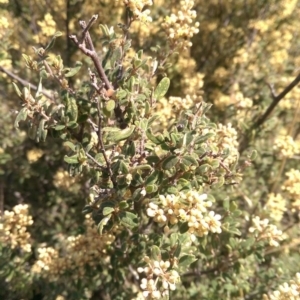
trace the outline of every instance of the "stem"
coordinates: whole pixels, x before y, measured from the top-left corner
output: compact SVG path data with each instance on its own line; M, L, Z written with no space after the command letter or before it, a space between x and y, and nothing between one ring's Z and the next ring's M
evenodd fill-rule
M118 187L117 186L117 182L115 181L111 167L110 161L107 156L105 151L105 147L103 142L102 127L102 118L100 105L100 101L98 100L97 104L98 118L98 148L100 148L99 150L101 151L104 157L109 175L112 181L114 188Z
M4 68L0 66L0 71L6 74L10 77L16 80L25 86L29 86L31 88L29 89L37 90L38 88L38 87L23 79L22 79L16 75L11 72L12 71L7 70ZM54 101L54 98L49 94L43 90L41 92L44 96L53 101Z
M93 24L97 19L98 15L94 15L91 19L87 25L84 21L80 21L80 25L83 29L82 36L82 40L79 42L76 36L77 35L70 35L69 37L78 47L83 53L91 58L93 62L99 76L104 83L107 90L108 89L113 89L112 85L109 81L102 66L101 60L100 59L94 48L94 46L89 33L88 31ZM89 47L86 47L86 43L87 45Z
M271 90L271 93L273 100L272 102L263 115L257 119L257 120L250 128L245 135L241 143L239 151L241 153L247 148L250 142L250 136L251 132L260 128L265 122L274 109L283 98L300 82L300 74L298 74L298 76L278 95L276 97L273 91L273 88L269 86Z
M95 159L95 158L88 153L87 152L85 153L87 157L91 159L101 170L105 170L105 168L96 160Z

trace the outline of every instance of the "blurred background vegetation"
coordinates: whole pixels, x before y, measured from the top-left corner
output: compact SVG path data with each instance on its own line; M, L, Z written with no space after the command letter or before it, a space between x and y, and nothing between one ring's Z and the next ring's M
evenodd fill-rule
M216 198L220 203L225 199L235 200L240 209L269 219L288 235L286 244L268 252L259 266L249 259L239 262L239 266L225 270L226 276L222 277L212 269L211 274L199 274L201 281L187 291L179 290L176 299L262 299L263 294L292 278L299 269L300 260L299 245L300 176L299 167L300 140L299 87L297 86L279 102L267 120L258 126L252 126L273 101L272 94L277 95L299 74L300 50L299 25L300 1L290 0L213 0L209 1L195 0L195 8L200 31L193 39L191 49L171 58L168 75L171 80L171 86L168 95L173 97L173 106L177 106L175 97L185 98L187 102L202 96L205 101L214 104L208 114L212 121L232 125L238 132L241 161L245 162L254 148L259 154L251 166L242 165L243 180L238 185L225 187L217 191ZM46 278L35 279L30 273L31 267L37 259L36 246L44 244L51 248L61 244L64 236L75 236L85 231L84 218L81 212L89 191L88 177L70 178L63 158L67 151L58 140L50 136L41 144L28 138L26 125L20 123L20 130L14 128L16 113L20 108L20 102L12 87L12 81L20 83L19 78L38 86L38 75L27 69L21 54L33 55L33 48L46 45L57 30L64 34L57 40L52 52L61 55L66 66L73 66L76 60L82 60L86 66L91 62L81 55L68 36L79 31L78 20L89 20L94 13L99 14L100 23L115 27L125 19L122 1L98 0L66 0L38 1L0 0L0 121L0 211L11 210L18 204L27 204L34 223L29 229L33 251L28 253L8 248L3 243L0 259L0 299L102 299L98 290L99 285L106 283L94 274L104 271L98 266L77 285L71 278L52 282ZM165 46L161 25L163 18L181 6L178 0L155 0L150 12L153 19L151 26L137 22L133 24L130 36L134 50L143 49L148 55L152 55L152 47L158 45ZM172 106L169 101L161 102L162 122L170 117ZM96 25L91 31L96 48L101 49L101 30ZM217 246L219 255L227 249ZM51 83L44 87L51 90ZM87 80L82 77L76 80Z

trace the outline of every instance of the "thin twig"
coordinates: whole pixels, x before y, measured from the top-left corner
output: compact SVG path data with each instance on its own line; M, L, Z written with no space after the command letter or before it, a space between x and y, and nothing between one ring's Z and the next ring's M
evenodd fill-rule
M106 168L101 165L95 158L88 153L86 151L85 155L86 154L88 158L89 158L102 170L106 170Z
M101 151L104 157L109 175L113 184L114 188L118 187L117 186L117 184L115 180L114 179L113 172L112 172L110 160L108 158L105 151L105 147L103 142L102 129L102 118L103 118L101 114L100 102L99 99L97 103L98 119L98 148L100 148L99 150Z
M104 82L106 89L112 89L113 91L113 86L109 81L102 66L101 60L100 59L97 53L94 48L93 44L88 31L97 18L97 15L94 15L89 22L87 26L86 26L84 21L80 21L80 24L83 29L83 40L79 42L76 35L70 35L69 37L78 47L83 53L91 58L94 64L98 74L101 80ZM89 48L87 48L85 42L87 42Z
M0 66L0 71L6 74L10 77L21 83L21 84L25 86L29 86L31 88L29 89L37 90L38 88L38 87L27 81L14 74L10 71ZM49 94L43 90L41 92L44 96L53 101L55 101L55 99Z
M220 165L227 173L227 175L232 175L232 174L228 167L221 161L220 160Z
M0 213L1 217L3 217L4 211L4 184L2 180L0 182Z
M300 74L299 74L279 95L275 96L272 87L271 90L273 100L272 102L264 114L256 121L252 127L253 127L253 129L260 127L266 120L271 113L281 100L300 82Z
M95 49L89 33L88 31L96 20L97 20L98 16L99 15L93 15L89 22L88 21L88 25L86 25L86 22L82 20L78 22L83 30L82 35L82 44L85 40L87 44L87 45L90 50L95 51Z
M300 72L297 77L278 95L276 96L274 93L272 86L269 83L268 85L271 91L271 93L273 100L272 102L263 115L257 119L257 120L249 129L245 135L241 143L240 142L240 147L239 152L242 153L248 146L250 142L250 136L251 132L260 128L261 126L267 119L278 104L300 81Z

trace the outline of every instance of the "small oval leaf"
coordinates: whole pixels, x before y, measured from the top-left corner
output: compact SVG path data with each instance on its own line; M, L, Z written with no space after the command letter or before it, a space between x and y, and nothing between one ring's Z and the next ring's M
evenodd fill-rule
M165 170L168 170L174 167L175 167L175 165L179 162L179 158L175 155L172 155L168 157L164 160L162 164L162 168Z
M154 92L154 98L159 99L163 97L167 92L169 88L170 84L170 79L168 77L164 77L159 83L156 88Z

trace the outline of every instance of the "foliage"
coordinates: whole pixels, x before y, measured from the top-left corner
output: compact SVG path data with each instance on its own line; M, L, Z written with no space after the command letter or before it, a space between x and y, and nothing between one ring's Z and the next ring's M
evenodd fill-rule
M300 293L299 270L299 189L300 175L297 165L299 150L299 76L294 75L299 57L297 33L299 5L297 1L184 1L97 1L55 0L44 5L37 1L21 4L17 1L1 0L0 4L1 70L2 119L0 157L1 245L0 296L6 299L286 299L298 299Z

